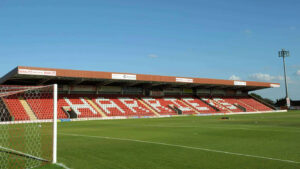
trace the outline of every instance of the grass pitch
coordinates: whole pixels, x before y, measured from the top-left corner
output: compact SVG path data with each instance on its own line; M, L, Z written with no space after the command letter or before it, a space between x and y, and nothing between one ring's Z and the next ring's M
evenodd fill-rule
M293 169L300 168L300 111L291 111L287 113L258 114L246 115L230 115L230 120L219 120L223 116L189 117L181 117L150 119L108 120L100 121L87 121L59 123L58 148L58 161L73 169L201 169ZM61 167L49 165L39 169L57 169Z

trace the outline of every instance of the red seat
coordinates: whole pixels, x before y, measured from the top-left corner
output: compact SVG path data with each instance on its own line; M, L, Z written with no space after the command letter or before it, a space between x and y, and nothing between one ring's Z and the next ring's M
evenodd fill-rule
M23 120L30 120L30 119L22 105L17 96L16 95L14 96L10 96L3 98L3 99L7 106L10 112L12 117L14 117L14 120L18 121Z
M248 107L252 107L257 110L260 111L270 111L274 110L269 107L261 103L250 97L242 97L237 100L239 100L245 104L249 105L248 106Z
M197 110L198 112L203 113L216 113L216 110L215 110L209 106L199 99L196 98L192 96L184 96L186 97L181 97L182 102L183 101L190 106Z
M107 116L154 116L155 114L149 109L146 106L139 102L137 98L130 96L107 95L106 95L96 95L92 99L102 111L106 113Z
M207 104L209 104L221 110L217 112L242 112L241 108L238 107L237 104L243 107L248 111L271 111L271 108L257 101L250 97L221 97L203 98L199 99L195 97L191 96L142 97L138 98L137 96L105 95L77 94L64 94L59 96L58 101L58 118L68 118L67 114L64 112L63 107L69 107L76 113L78 118L85 118L102 117L101 112L96 112L100 110L107 116L153 116L157 115L151 110L153 110L162 115L176 115L175 108L177 108L183 112L183 114L195 114L196 112L203 113L216 113L217 111ZM24 97L38 119L53 119L53 100L51 96L42 96L38 98L28 98ZM2 98L15 120L30 120L17 95L4 97Z

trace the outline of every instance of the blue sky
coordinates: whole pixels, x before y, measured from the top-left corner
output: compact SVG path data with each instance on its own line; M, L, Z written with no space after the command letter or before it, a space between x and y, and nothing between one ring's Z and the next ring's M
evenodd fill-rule
M273 99L285 97L282 78L282 61L277 55L278 50L285 48L291 51L291 57L287 59L287 64L290 95L292 99L300 99L300 8L300 1L296 0L251 0L245 1L237 0L128 0L14 0L0 0L0 77L18 65L31 66L120 72L213 78L278 82L282 84L282 88L262 90L257 93Z

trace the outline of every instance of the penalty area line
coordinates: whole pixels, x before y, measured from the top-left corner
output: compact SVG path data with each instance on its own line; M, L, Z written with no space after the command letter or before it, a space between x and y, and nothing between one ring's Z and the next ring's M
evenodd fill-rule
M57 163L53 164L56 165L65 169L72 169L70 168L65 165L61 163Z
M143 143L161 145L173 147L176 147L181 148L198 150L210 152L226 154L240 156L255 158L268 160L277 161L283 162L296 164L300 164L300 162L297 161L287 160L275 158L261 156L253 155L239 153L231 152L224 151L211 149L205 148L188 146L173 144L157 142L147 141L131 139L124 138L120 138L101 136L96 136L84 135L76 134L62 133L58 133L61 135L79 137L95 138L102 139L108 139L113 140L126 141Z

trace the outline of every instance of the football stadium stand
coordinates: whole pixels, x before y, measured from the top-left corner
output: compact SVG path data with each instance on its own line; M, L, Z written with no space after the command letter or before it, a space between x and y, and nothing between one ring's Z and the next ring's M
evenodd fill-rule
M58 110L58 118L63 119L102 118L124 117L128 118L151 117L160 117L178 115L196 115L223 114L230 113L230 114L263 112L274 111L274 108L248 95L249 90L250 91L273 87L279 87L279 84L259 82L210 79L192 78L187 78L168 76L162 76L120 73L86 71L59 69L28 67L19 66L0 79L0 85L38 86L56 83L59 85ZM47 96L26 98L19 95L17 96L12 95L8 97L2 97L0 101L4 102L13 120L17 121L39 119L49 119L53 118L53 107L49 106L52 100ZM39 102L39 107L34 103Z

